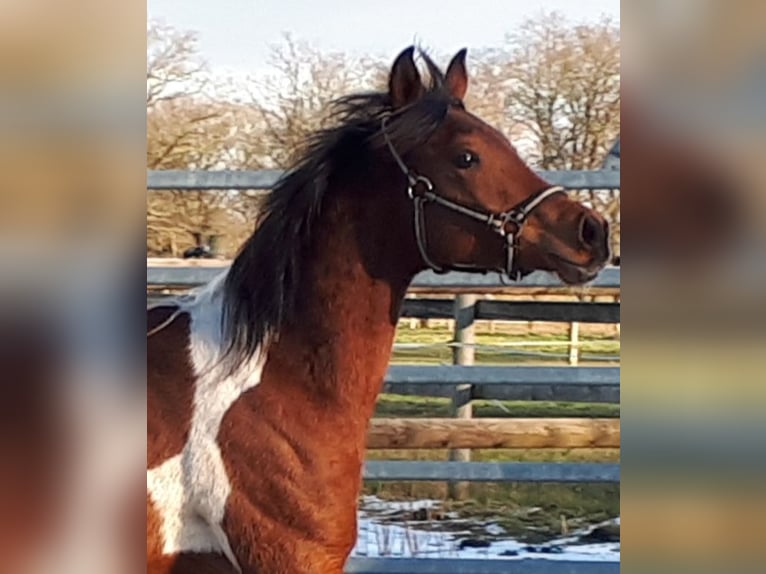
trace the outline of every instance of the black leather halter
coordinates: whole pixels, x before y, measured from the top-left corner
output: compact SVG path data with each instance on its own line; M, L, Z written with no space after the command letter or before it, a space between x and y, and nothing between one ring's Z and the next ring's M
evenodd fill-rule
M484 268L471 264L437 265L428 254L424 212L424 208L427 203L435 203L467 217L487 224L492 231L503 237L505 243L506 261L504 272L513 280L519 280L521 271L515 267L514 253L519 249L518 240L524 224L534 209L554 194L566 192L562 186L551 186L535 193L507 211L496 213L480 211L445 198L435 193L433 184L430 179L409 169L394 147L386 130L387 115L382 121L381 130L386 143L394 159L408 181L408 196L413 201L415 234L419 251L424 261L434 272L442 274L451 271L488 271ZM515 229L509 231L509 224Z

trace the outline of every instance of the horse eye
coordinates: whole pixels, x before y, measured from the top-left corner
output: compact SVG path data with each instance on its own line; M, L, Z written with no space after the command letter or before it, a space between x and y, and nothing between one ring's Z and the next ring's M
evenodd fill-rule
M456 158L455 163L458 168L463 169L467 169L479 163L479 156L471 152L463 152Z

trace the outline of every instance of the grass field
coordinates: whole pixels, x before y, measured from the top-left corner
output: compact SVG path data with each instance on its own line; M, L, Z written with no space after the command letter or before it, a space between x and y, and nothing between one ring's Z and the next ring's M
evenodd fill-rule
M619 516L619 485L581 484L475 483L469 486L470 498L463 501L448 501L446 484L427 482L394 483L369 481L365 485L365 493L396 500L434 498L444 500L444 509L457 511L461 517L496 521L514 536L532 542L541 541L562 533L562 528L575 528ZM620 417L620 405L555 402L494 401L473 401L474 417ZM489 462L532 461L561 462L619 462L619 449L495 449L472 451L472 460ZM384 394L379 397L375 417L449 417L449 399ZM451 359L451 351L444 346L395 352L393 361L403 363L448 363ZM447 460L447 450L369 450L367 458L382 460ZM429 344L450 341L451 333L446 329L400 329L396 342ZM566 340L566 335L516 335L479 333L476 341L481 344L497 344L511 340L538 341ZM619 360L619 341L603 336L588 340L585 349L590 352L612 355ZM518 357L487 356L479 351L476 363L518 363ZM562 347L547 347L556 352L562 352Z
M476 364L495 364L544 363L558 365L567 363L568 347L561 345L550 344L568 342L568 336L564 333L534 333L514 334L483 332L479 331L476 335L477 349L475 355ZM410 329L400 327L397 333L396 344L418 345L418 348L395 348L392 357L392 363L422 364L445 364L452 362L452 350L448 345L454 336L447 327L422 328ZM588 357L593 355L619 362L619 341L609 334L592 334L580 338L580 352L584 357L580 364L590 364ZM509 343L524 343L522 347L498 347ZM536 356L531 353L546 353L545 357ZM493 346L497 347L481 349L481 346Z
M507 417L528 418L557 418L561 417L600 418L619 417L621 407L617 404L595 403L577 403L546 401L504 401L472 400L474 418L497 418ZM411 418L444 417L450 416L450 400L446 398L409 396L392 394L381 394L378 399L375 416L383 418Z

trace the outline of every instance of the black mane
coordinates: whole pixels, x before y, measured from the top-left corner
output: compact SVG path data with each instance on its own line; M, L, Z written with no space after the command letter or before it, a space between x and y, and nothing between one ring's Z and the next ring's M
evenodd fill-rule
M223 358L231 371L255 355L268 336L277 333L283 323L292 314L301 279L300 273L306 246L310 243L315 222L320 213L331 175L351 161L359 161L384 148L384 140L381 133L381 122L388 115L386 131L396 149L403 154L426 141L441 123L453 101L444 85L444 76L426 54L421 53L429 69L431 81L422 98L409 106L393 111L388 93L366 93L342 97L332 104L330 117L331 127L320 130L309 136L302 159L280 179L268 196L256 223L256 230L240 249L226 277L223 293ZM387 152L379 158L390 158Z

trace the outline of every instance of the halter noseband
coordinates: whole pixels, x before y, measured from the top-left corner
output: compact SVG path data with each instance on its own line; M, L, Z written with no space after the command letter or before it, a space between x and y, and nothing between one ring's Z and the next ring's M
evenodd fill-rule
M565 192L562 186L552 186L537 192L507 211L496 213L480 211L447 199L435 193L433 184L430 179L411 170L405 163L394 147L386 130L386 125L389 115L382 119L381 130L385 141L394 159L408 181L408 196L413 201L415 234L419 251L423 260L434 272L441 274L451 271L487 271L480 267L470 264L453 264L442 266L435 263L428 255L425 226L424 207L426 203L432 202L470 218L487 224L491 230L505 239L506 262L505 273L513 280L519 280L522 272L515 267L514 252L519 249L518 240L525 222L534 209L552 195ZM511 233L508 229L510 223L516 227Z

